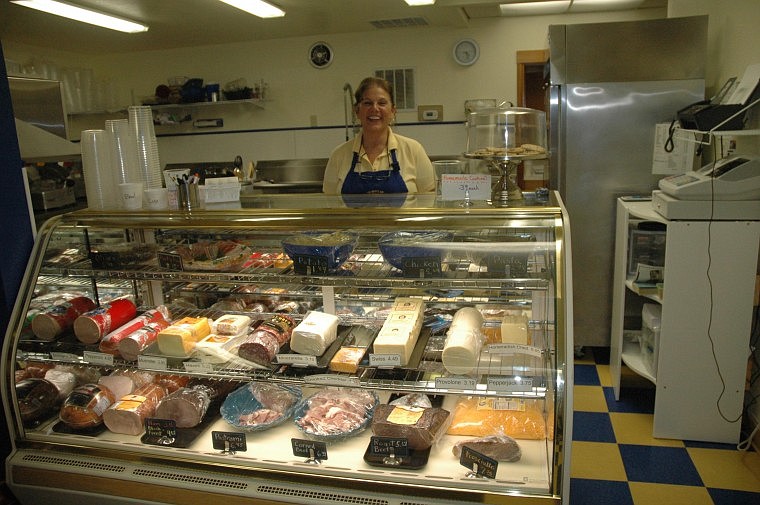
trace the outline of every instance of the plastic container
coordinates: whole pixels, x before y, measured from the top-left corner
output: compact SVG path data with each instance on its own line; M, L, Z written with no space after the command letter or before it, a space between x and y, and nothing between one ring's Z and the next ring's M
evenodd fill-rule
M657 368L661 322L661 306L656 304L644 304L642 311L642 328L639 340L643 362L649 373L656 378L657 372Z
M503 158L541 159L547 157L546 116L543 111L528 108L514 107L497 107L474 110L467 115L467 144L466 153L471 156L487 158L491 157Z

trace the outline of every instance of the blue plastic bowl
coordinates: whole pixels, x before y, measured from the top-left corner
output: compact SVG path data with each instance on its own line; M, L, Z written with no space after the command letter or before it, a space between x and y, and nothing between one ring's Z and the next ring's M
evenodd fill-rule
M350 231L312 231L297 234L282 240L283 251L293 260L298 256L315 256L327 259L327 266L329 270L334 270L341 266L351 255L356 245L358 238L358 234Z
M383 235L378 241L378 246L384 259L393 266L399 269L403 269L403 258L435 258L442 259L446 253L445 247L435 245L439 242L447 242L453 240L453 233L441 231L398 231Z

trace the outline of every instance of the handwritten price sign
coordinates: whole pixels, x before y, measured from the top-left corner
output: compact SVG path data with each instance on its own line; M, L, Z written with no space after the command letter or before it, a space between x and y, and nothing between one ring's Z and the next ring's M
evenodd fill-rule
M441 200L465 200L468 196L470 200L487 200L491 198L491 176L488 174L441 174Z

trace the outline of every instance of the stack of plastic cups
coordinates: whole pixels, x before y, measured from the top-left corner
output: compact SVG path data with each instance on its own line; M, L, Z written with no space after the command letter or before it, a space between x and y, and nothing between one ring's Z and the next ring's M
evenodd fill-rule
M138 169L136 145L129 123L127 119L105 120L105 129L109 136L111 147L111 159L116 175L117 183L142 182Z
M89 209L100 210L109 209L117 207L119 201L116 190L117 184L111 161L111 148L109 139L105 130L83 130L81 134L81 140L82 166L87 200Z
M129 124L134 136L137 154L137 164L139 180L146 189L162 187L163 181L162 172L159 158L157 141L154 128L152 110L150 106L130 106L128 110Z

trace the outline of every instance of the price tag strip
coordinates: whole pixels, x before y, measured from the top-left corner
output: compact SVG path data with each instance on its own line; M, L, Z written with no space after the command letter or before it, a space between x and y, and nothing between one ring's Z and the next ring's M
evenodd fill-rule
M327 447L325 442L321 442L302 439L298 439L292 438L291 443L294 456L307 458L304 463L319 465L324 460L328 460Z

